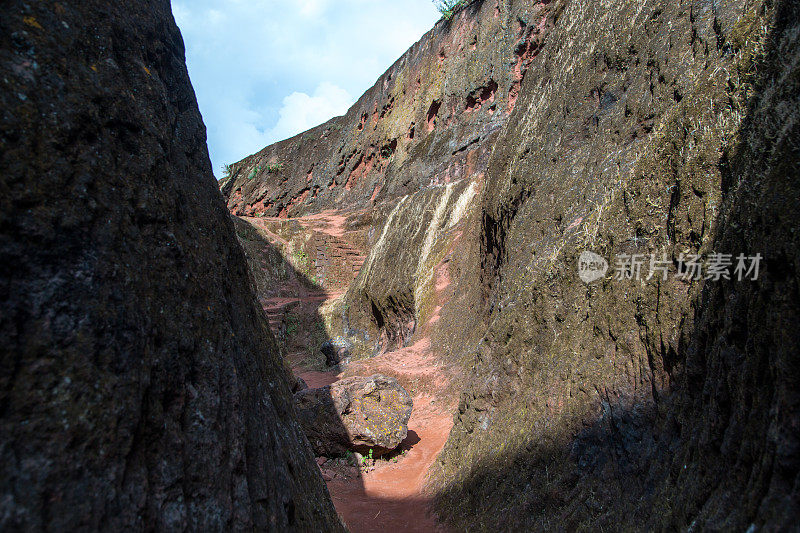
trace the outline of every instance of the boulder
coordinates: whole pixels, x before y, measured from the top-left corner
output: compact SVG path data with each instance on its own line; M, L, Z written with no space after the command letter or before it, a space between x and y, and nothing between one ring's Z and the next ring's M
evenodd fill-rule
M348 450L365 452L370 449L377 455L393 450L407 437L408 424L414 404L407 391L393 378L382 375L374 375L370 377L354 377L344 379L332 385L316 389L306 389L295 394L295 402L298 409L300 422L316 454L328 456L341 454Z
M322 344L320 350L326 357L326 364L329 366L333 366L343 362L349 358L353 345L348 339L340 336L326 341Z

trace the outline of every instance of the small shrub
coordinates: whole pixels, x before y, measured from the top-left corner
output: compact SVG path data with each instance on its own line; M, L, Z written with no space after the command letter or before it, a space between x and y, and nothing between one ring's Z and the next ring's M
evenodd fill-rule
M261 167L257 165L258 166L254 167L248 176L248 180L251 180L255 178L257 174L261 171Z
M295 262L298 267L305 266L308 260L308 255L303 249L299 249L294 251Z
M433 0L437 8L445 20L451 20L455 13L462 7L469 3L470 0Z
M223 176L223 178L227 178L231 175L233 168L233 164L226 164L222 166Z
M294 336L298 331L299 325L299 321L297 316L293 314L288 314L286 317L286 332L288 336Z
M368 453L369 454L362 457L362 465L366 465L373 461L374 461L373 456L373 450L374 449L370 448Z
M267 172L271 174L278 173L282 172L284 170L284 166L281 162L276 164L268 165L267 168Z

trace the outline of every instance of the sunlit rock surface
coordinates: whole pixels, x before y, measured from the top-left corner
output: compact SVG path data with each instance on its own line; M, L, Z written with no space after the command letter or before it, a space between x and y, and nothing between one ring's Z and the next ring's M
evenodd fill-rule
M800 463L798 377L798 188L798 2L604 1L553 0L548 2L478 0L438 25L394 65L346 115L237 162L220 185L232 214L268 217L270 227L304 223L291 218L336 212L344 232L359 232L364 258L343 296L322 311L327 333L351 340L354 360L420 345L461 369L460 400L448 442L432 470L430 489L436 496L439 515L459 530L762 530L792 529L797 520ZM698 255L703 264L716 253L765 258L759 280L684 278L676 276L682 258ZM615 257L661 258L668 276L615 277ZM579 277L578 260L587 251L609 262L608 274L587 284ZM318 275L329 265L321 254L310 264Z

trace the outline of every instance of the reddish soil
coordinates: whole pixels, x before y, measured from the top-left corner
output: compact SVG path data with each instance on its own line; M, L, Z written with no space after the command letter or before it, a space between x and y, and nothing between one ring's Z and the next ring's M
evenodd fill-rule
M423 489L428 470L447 440L452 425L451 416L443 416L430 397L416 396L414 409L409 425L409 437L402 447L407 450L405 455L397 456L397 463L378 460L374 469L361 474L360 478L341 479L337 478L327 482L335 506L352 533L395 531L416 532L446 531L429 513L430 500Z
M453 396L448 390L451 380L451 370L436 358L429 337L421 336L410 346L365 360L353 362L344 373L296 371L310 387L319 387L331 384L343 377L381 373L395 377L413 397L414 407L410 421L408 437L400 447L400 453L387 460L376 460L372 466L357 472L343 473L333 461L322 465L321 469L338 512L353 533L383 532L387 531L426 532L447 531L430 513L431 496L424 490L428 471L446 442L452 427L452 416L455 406ZM443 294L451 283L447 262L436 268L436 291L441 305ZM438 321L439 305L426 326L422 328L421 335Z
M242 217L242 218L260 229L265 232L265 233L273 243L279 243L287 247L289 243L284 239L278 235L272 232L265 223L263 219L259 217Z
M337 382L340 378L340 374L333 372L305 371L299 368L295 368L295 374L299 377L303 379L309 388L319 388L327 386Z
M396 377L413 396L414 407L410 421L408 437L400 447L401 453L386 460L380 459L359 474L347 476L329 470L328 464L321 467L335 505L351 532L359 533L393 531L416 532L446 531L430 514L430 497L424 489L428 471L447 440L452 426L452 413L453 403L436 394L448 385L447 370L437 362L427 339L421 339L412 346L380 355L368 360L355 362L342 374L331 372L298 372L310 387L319 387L331 384L344 376L380 373Z
M418 337L412 345L365 360L352 362L343 373L311 371L297 366L302 358L289 353L288 358L296 373L312 389L332 384L342 378L352 376L366 376L379 373L395 377L413 397L414 407L409 423L408 437L394 453L359 469L345 464L343 460L317 459L337 510L352 533L395 531L414 532L445 531L429 513L431 498L424 488L428 471L446 442L452 427L452 416L456 403L449 389L452 378L451 369L438 360L427 335L429 328L435 327L450 279L447 263L436 268L436 290L439 301L433 317L420 329ZM323 302L341 295L341 290L309 291L294 280L281 289L280 293L292 296L277 296L261 301L275 328L285 307L294 306L294 312L315 312ZM330 239L331 256L338 255L344 256L364 253L350 248L346 239L347 216L334 211L326 211L314 215L293 219L310 231L326 234ZM284 239L268 229L264 219L248 218L250 222L262 229L275 244L289 245ZM363 254L354 261L355 271L363 262Z
M306 227L335 237L339 237L344 236L346 232L345 227L347 220L346 216L339 214L335 211L323 211L319 213L295 219Z

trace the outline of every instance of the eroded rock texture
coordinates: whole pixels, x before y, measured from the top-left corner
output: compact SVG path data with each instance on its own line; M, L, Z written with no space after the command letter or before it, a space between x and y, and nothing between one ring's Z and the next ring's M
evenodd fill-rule
M298 408L299 420L307 435L316 454L330 456L344 453L348 450L364 452L371 450L377 455L395 449L407 436L408 424L413 408L412 398L395 378L377 374L369 377L351 377L322 388L302 390L295 394L295 401Z
M482 206L482 276L490 327L470 361L475 377L462 399L454 430L440 459L440 507L457 525L479 529L656 530L786 530L795 528L800 511L798 433L798 310L798 124L798 6L796 2L648 2L556 2L561 16L528 69L517 108L491 156ZM700 254L704 263L713 252L765 257L759 281L676 279L680 254ZM613 259L620 253L666 258L671 273L639 282L614 278ZM593 250L612 261L612 273L589 287L578 278L577 258L585 250Z
M484 173L497 134L515 107L529 63L539 53L542 40L552 26L554 13L550 2L503 2L491 0L472 2L449 21L442 20L392 65L346 114L285 141L272 145L231 166L230 175L220 182L231 212L237 215L293 216L333 207L364 207L396 200L422 188L448 183Z
M355 340L357 357L429 340L433 351L459 362L466 379L453 430L432 476L441 516L461 530L789 530L798 522L800 458L798 376L798 223L798 53L798 4L789 0L477 1L439 25L395 64L346 116L261 151L233 166L231 178L221 183L233 213L288 216L332 208L371 212L375 226L368 233L369 254L343 301L341 333ZM588 286L578 278L578 256L590 250L612 262L620 253L664 260L669 274L636 281L609 276ZM696 254L704 264L715 253L764 257L759 281L676 278L680 258Z
M5 2L0 10L0 272L0 332L2 356L0 375L0 529L207 530L336 530L341 527L295 417L285 372L249 282L245 261L211 173L203 125L185 67L183 43L166 0L114 2L85 0L53 2Z

